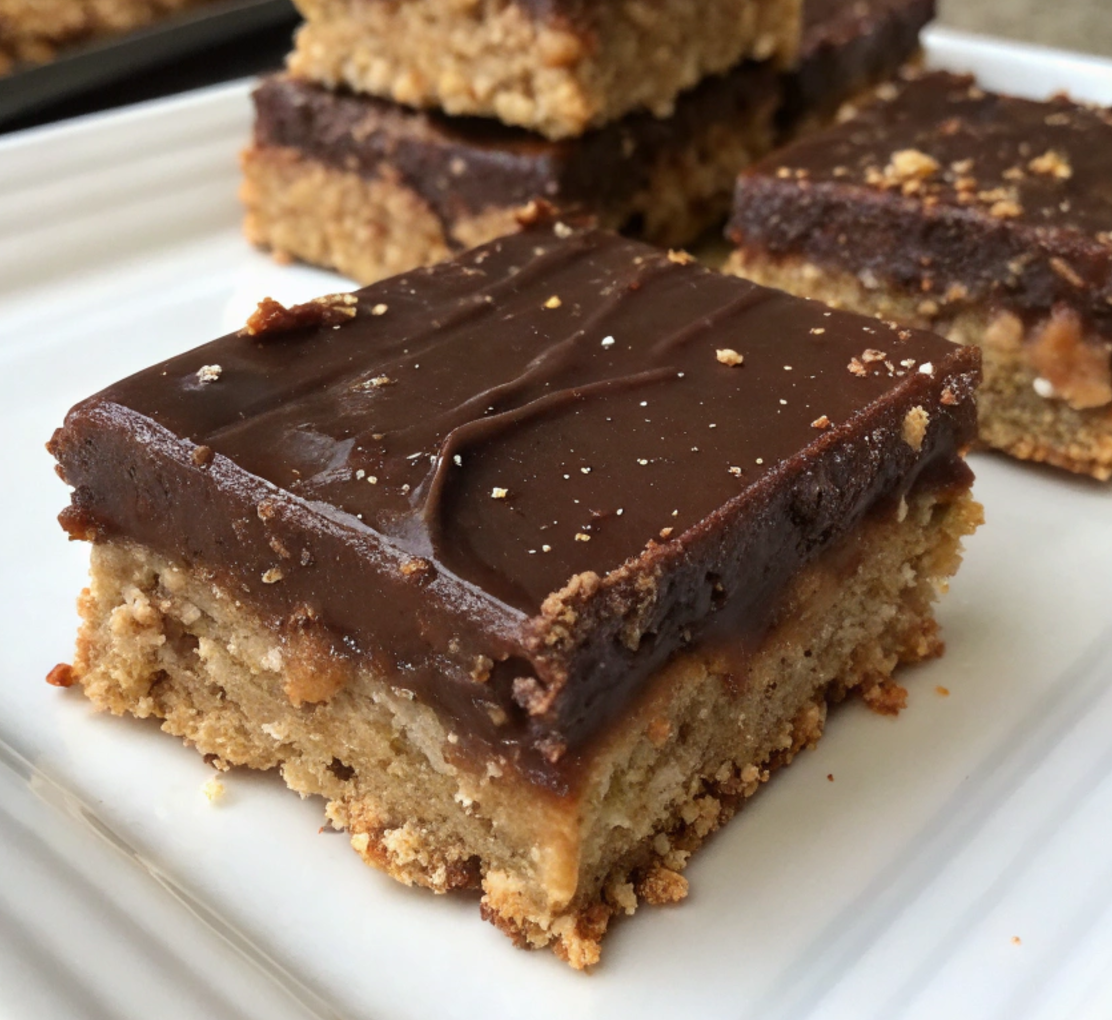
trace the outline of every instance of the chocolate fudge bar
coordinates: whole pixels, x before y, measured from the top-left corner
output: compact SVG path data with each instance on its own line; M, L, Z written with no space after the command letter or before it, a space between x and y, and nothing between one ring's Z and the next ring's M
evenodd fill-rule
M729 266L740 275L838 306L937 331L960 343L978 344L984 352L986 378L980 396L982 442L1020 458L1043 461L1104 480L1112 476L1112 197L1107 172L1112 162L1112 111L1075 104L1062 97L1036 102L984 92L970 78L934 73L912 78L852 120L767 158L739 178L729 233L737 248Z
M364 290L287 308L267 298L243 330L132 376L74 407L49 446L74 494L60 521L72 537L92 541L92 573L72 675L98 707L154 718L222 765L279 768L292 789L326 798L328 815L365 859L403 882L436 889L482 888L482 914L524 946L550 945L577 968L594 963L611 915L683 898L688 855L779 767L821 735L828 701L856 688L879 710L897 710L904 692L891 679L893 667L940 651L931 604L959 563L960 541L981 519L962 454L974 434L979 352L765 289L618 236L540 219L523 232Z
M268 80L255 91L256 117L253 146L243 155L246 234L253 242L318 265L334 268L364 284L437 260L515 229L517 213L534 198L592 213L603 227L632 229L663 245L683 246L726 215L737 170L772 149L780 85L776 72L768 65L747 65L727 76L710 79L683 96L666 121L641 112L578 138L555 141L495 121L408 110L385 100L330 91L289 77Z
M0 5L0 75L18 66L44 63L54 59L61 50L115 34L134 30L185 9L213 2L213 0L1 0Z
M935 17L935 0L803 0L803 26L799 65L784 80L785 93L778 119L787 138L826 126L846 103L864 99L863 93L895 76L902 66L919 55L919 33Z
M517 211L535 198L593 214L602 227L620 229L664 246L688 246L727 215L737 170L769 152L780 135L828 123L842 103L895 70L918 50L918 31L932 11L932 0L871 0L841 8L825 0L811 0L804 8L803 62L795 73L779 75L770 64L745 63L722 76L712 76L679 97L668 119L639 112L574 139L555 141L489 119L450 117L289 78L270 79L255 91L256 118L253 143L244 155L245 230L251 241L281 254L333 269L365 284L447 256L513 230Z
M659 116L669 115L679 94L710 75L722 73L744 60L777 58L786 65L795 60L800 31L800 0L532 0L409 0L405 3L385 3L380 0L296 0L306 19L288 65L293 74L333 88L341 86L417 108L435 107L450 114L484 116L531 129L551 138L574 136L643 108Z

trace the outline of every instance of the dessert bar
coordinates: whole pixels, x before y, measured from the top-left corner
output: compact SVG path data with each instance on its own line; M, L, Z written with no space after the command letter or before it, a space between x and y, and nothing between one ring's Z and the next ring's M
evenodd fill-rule
M741 275L834 305L937 331L958 342L978 344L984 351L985 383L979 396L983 442L1020 458L1043 461L1104 480L1112 476L1112 199L1107 184L1112 152L1112 110L1074 104L1062 96L1040 103L986 92L968 78L939 73L914 76L853 119L765 159L739 178L729 234L737 248L729 267Z
M894 667L941 651L931 604L959 563L960 542L981 520L962 453L974 435L979 353L926 333L890 327L700 268L685 257L539 215L523 232L358 292L287 308L267 298L241 331L143 371L76 405L49 445L74 496L60 519L71 537L92 541L92 571L72 675L98 707L157 719L218 764L280 769L293 790L326 797L328 815L365 859L401 881L434 889L481 888L482 914L524 946L551 946L577 968L593 964L611 916L683 898L688 855L781 765L821 735L828 702L856 688L879 710L896 711L904 693L891 679Z
M872 0L841 9L824 0L812 0L804 6L803 60L797 71L779 75L771 65L747 62L724 75L710 77L679 97L669 118L638 112L579 137L556 141L488 119L444 116L287 77L267 80L254 93L256 116L253 145L243 155L245 230L250 240L279 254L337 270L365 284L489 240L514 228L516 212L534 198L591 213L603 227L623 230L663 246L688 246L727 215L737 171L771 150L778 136L829 123L839 106L896 69L918 50L918 32L932 12L932 0Z
M342 86L413 107L436 107L450 114L487 116L555 138L577 135L641 108L667 117L678 95L710 75L722 73L746 59L777 58L786 65L794 61L799 42L800 0L513 0L410 0L402 4L377 0L297 0L306 19L288 63L291 73L332 88Z
M335 268L363 284L437 260L515 229L517 213L534 198L592 213L603 227L627 228L663 245L683 246L726 215L737 170L772 150L780 88L777 73L768 65L747 65L727 76L709 79L681 97L672 116L662 121L647 113L634 114L578 138L555 141L487 119L447 117L435 112L411 111L381 99L333 92L289 77L267 80L255 92L256 119L253 145L243 154L245 231L252 242L317 265Z

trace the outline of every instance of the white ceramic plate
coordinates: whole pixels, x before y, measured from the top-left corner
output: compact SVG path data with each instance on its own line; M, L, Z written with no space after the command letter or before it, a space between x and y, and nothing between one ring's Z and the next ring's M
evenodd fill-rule
M851 704L836 712L822 746L788 769L692 862L690 899L679 909L649 909L615 928L596 974L576 974L547 954L524 954L478 918L475 901L408 890L363 867L341 834L320 833L321 803L293 798L276 777L235 773L225 778L227 797L213 806L200 793L212 773L195 754L150 725L96 715L78 692L49 688L41 678L71 651L87 549L67 543L53 518L67 498L41 446L72 403L115 379L233 328L264 293L288 301L339 288L328 273L278 266L248 248L238 233L236 153L249 131L248 86L236 84L0 141L0 422L7 495L0 506L0 551L7 608L0 618L0 1015L22 1017L506 1017L1108 1017L1112 1004L1112 488L987 456L973 461L988 517L941 612L949 649L944 659L906 674L911 704L896 722ZM929 38L933 64L979 71L988 85L1038 96L1062 88L1112 104L1112 64L936 31Z

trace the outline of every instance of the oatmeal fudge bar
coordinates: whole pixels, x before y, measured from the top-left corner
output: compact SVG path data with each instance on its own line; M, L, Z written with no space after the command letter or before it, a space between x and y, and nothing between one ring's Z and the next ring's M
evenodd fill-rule
M209 3L214 0L0 0L0 75L19 65L45 63L55 58L60 50L112 35L134 30L183 10Z
M980 396L982 442L1020 458L1043 461L1100 479L1112 478L1112 194L1107 187L1112 156L1112 112L1059 98L1038 102L987 93L967 78L934 72L902 83L891 98L863 110L855 119L771 156L739 178L729 235L737 247L729 267L740 275L839 306L939 332L958 342L979 345L984 351L985 383Z
M100 708L154 718L221 764L280 769L293 790L326 797L328 815L368 863L434 891L481 887L483 915L524 946L550 945L577 968L595 963L611 915L683 898L688 855L781 765L821 735L828 701L856 688L878 709L896 711L905 692L890 680L894 666L940 652L931 605L960 561L960 540L980 522L962 452L974 435L979 353L914 330L898 330L732 278L620 236L545 221L432 268L288 309L267 298L242 331L150 368L75 406L49 445L74 493L60 520L71 536L94 543L73 676Z
M552 138L575 136L640 108L668 116L679 94L710 75L722 73L744 60L778 58L783 65L794 63L800 35L799 0L531 0L296 0L307 22L299 31L288 68L297 77L390 99L412 107L435 107L454 115L480 115L532 129Z
M861 94L895 76L902 66L919 55L921 30L935 17L935 0L803 0L802 18L803 24L799 63L794 71L785 75L784 96L779 118L786 139L826 126L846 103L864 98Z
M253 144L243 155L246 235L252 242L317 265L334 268L364 284L437 260L515 229L517 213L535 198L592 213L603 227L630 229L661 245L683 246L726 216L737 170L770 151L774 141L774 117L780 96L779 77L769 65L747 65L727 76L712 78L681 97L672 116L662 120L641 112L577 138L555 141L487 119L447 117L439 113L409 110L385 100L339 93L287 77L267 80L255 92L256 119Z
M336 270L364 284L440 259L514 229L516 212L534 198L592 213L602 226L622 230L658 244L677 247L690 244L727 215L737 171L771 150L778 136L830 121L841 103L895 69L916 51L919 29L931 10L931 0L871 0L843 9L812 0L806 6L802 65L794 74L778 75L769 64L746 63L722 76L712 76L679 97L669 118L639 112L574 139L555 141L489 119L450 117L286 77L265 81L254 94L256 117L253 143L244 154L245 231L252 242L283 255Z

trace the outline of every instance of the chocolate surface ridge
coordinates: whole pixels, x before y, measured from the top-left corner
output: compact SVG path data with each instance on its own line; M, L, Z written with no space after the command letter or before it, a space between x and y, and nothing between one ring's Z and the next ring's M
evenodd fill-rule
M522 206L540 197L566 208L581 206L592 211L628 197L647 184L656 162L668 152L679 154L709 124L736 125L762 104L775 103L780 88L776 73L768 66L748 62L726 76L713 76L679 98L673 116L663 119L637 112L580 137L558 141L490 119L474 117L449 117L434 111L413 110L375 97L326 88L282 75L264 81L255 91L255 145L289 147L325 164L372 179L383 174L397 175L427 202L444 225L494 207Z
M253 335L230 335L123 380L73 408L50 445L75 493L61 520L73 537L134 540L205 572L290 640L305 632L329 641L328 656L367 656L401 688L458 721L462 747L507 754L537 781L559 791L574 783L577 763L654 671L687 645L758 638L785 583L880 506L892 506L916 484L944 485L969 478L959 453L974 437L979 354L921 331L897 329L717 274L642 244L557 223L525 230L427 270L419 270L317 306L317 326L280 316ZM907 412L917 406L929 412L918 446L905 434Z
M1112 151L1112 112L1056 98L1043 103L983 92L968 78L936 72L903 82L892 99L867 106L853 120L799 142L751 167L739 180L729 234L736 242L776 257L799 255L834 269L850 263L857 273L938 300L996 305L1029 319L1046 316L1057 304L1072 308L1102 336L1112 339L1112 193L1107 184Z

